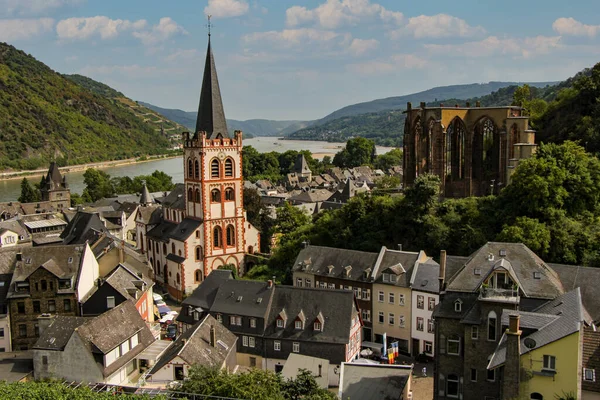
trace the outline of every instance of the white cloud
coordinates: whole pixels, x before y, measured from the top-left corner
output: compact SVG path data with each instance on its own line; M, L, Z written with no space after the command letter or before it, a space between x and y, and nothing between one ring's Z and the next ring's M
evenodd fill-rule
M379 75L391 73L397 71L401 71L424 68L428 65L429 61L413 54L397 54L392 56L387 60L376 60L360 63L348 64L347 69L351 72L364 75Z
M177 34L187 34L184 28L179 25L169 17L164 17L160 19L159 24L153 26L150 31L137 31L133 32L133 36L141 40L144 45L152 45L166 40Z
M275 45L286 48L298 45L304 45L308 43L325 43L330 42L337 38L341 38L340 34L330 31L319 30L310 28L302 28L298 29L289 29L278 31L257 32L245 35L241 39L247 44L252 44L258 42L268 42Z
M286 10L286 24L292 27L306 23L315 22L323 28L330 29L334 29L344 25L355 25L363 18L380 18L383 22L399 24L403 19L403 13L389 10L379 4L370 2L370 0L328 0L314 9L310 9L300 6L295 6L291 7Z
M46 33L52 30L54 26L54 20L50 18L41 18L37 19L14 19L0 20L0 41L4 41L9 42L26 39Z
M462 56L471 58L488 57L496 55L507 55L515 57L519 57L528 58L535 55L546 54L561 47L561 36L548 37L544 36L530 37L522 39L518 38L499 38L494 35L480 41L476 41L459 44L449 44L445 45L429 44L425 45L425 48L438 55L443 56Z
M56 27L57 34L59 39L68 40L84 40L91 37L100 36L101 39L114 39L121 33L128 30L143 29L148 23L144 20L131 21L118 19L114 20L104 16L94 16L96 17L72 18L59 21Z
M590 25L584 24L578 21L573 18L560 18L555 20L552 26L554 31L561 35L578 36L586 36L593 37L600 32L600 25Z
M7 15L32 15L46 13L54 9L57 9L66 6L79 4L83 0L0 0L0 14Z
M395 39L409 35L418 38L431 38L454 37L469 37L485 33L485 31L481 26L474 27L470 26L465 20L446 14L438 14L431 16L422 15L415 17L411 17L406 25L396 30L390 31L390 38Z
M349 47L349 51L357 56L362 55L370 51L375 49L379 46L379 42L375 39L361 39L355 38L357 39L353 39Z
M169 62L171 62L181 60L189 60L194 58L198 55L198 51L195 49L177 49L166 57L165 60Z
M249 6L247 2L243 0L209 0L207 5L204 10L205 15L210 15L216 18L222 18L235 17L243 15L247 13L249 9Z

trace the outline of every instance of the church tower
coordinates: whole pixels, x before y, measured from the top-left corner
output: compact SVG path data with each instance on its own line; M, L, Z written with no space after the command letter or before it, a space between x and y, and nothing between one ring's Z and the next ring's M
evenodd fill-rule
M70 190L66 178L62 176L55 162L51 162L47 175L43 178L40 187L42 201L46 201L51 202L53 207L58 210L66 209L70 207Z
M233 264L239 269L243 267L244 253L248 251L246 240L246 226L250 230L256 230L246 220L243 208L242 143L242 131L236 131L232 137L228 132L209 33L209 38L195 133L184 133L184 157L186 218L202 221L201 236L202 248L196 250L196 259L203 262L203 272L204 278L213 270L224 264Z

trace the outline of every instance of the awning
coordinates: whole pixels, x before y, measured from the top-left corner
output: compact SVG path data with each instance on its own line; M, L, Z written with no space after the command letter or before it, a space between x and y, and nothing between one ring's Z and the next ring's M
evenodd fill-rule
M383 348L383 344L381 343L371 342L367 341L363 341L361 344L361 348L369 348L379 353L381 353Z
M165 305L166 306L158 306L159 315L160 314L166 314L172 311L169 307Z
M169 345L173 343L172 341L160 340L156 340L149 346L143 351L134 358L140 359L156 361L165 352Z

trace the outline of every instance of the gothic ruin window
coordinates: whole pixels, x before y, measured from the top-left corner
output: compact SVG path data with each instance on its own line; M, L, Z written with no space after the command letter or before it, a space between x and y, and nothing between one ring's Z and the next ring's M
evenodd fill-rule
M221 202L221 194L220 190L216 189L213 189L211 192L211 201L215 203Z
M234 201L235 199L234 190L231 188L227 188L225 191L225 200L228 201Z
M188 178L192 178L193 176L193 165L192 160L190 157L188 160Z
M220 164L218 159L213 159L211 162L211 178L220 178Z
M492 120L485 116L475 127L473 138L472 167L472 178L490 184L492 180L497 180L499 175L500 142L497 128Z
M228 158L225 162L225 176L228 177L233 177L233 160L230 158Z
M465 151L466 131L463 123L461 119L457 117L449 124L446 133L446 175L453 180L463 179L465 176Z
M199 179L200 177L199 161L197 160L195 160L195 165L194 174L196 179Z
M228 225L226 229L226 236L227 246L234 246L235 244L235 229L233 225Z
M222 228L219 226L215 226L213 229L213 247L218 248L222 247Z

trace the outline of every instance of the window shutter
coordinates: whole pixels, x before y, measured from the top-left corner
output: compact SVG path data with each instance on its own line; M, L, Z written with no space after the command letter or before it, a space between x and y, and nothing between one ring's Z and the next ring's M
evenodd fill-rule
M445 379L444 375L440 374L439 376L438 383L438 389L439 396L445 396Z
M441 354L445 354L446 352L446 339L445 335L441 334L439 337L439 347L440 347L439 351Z

